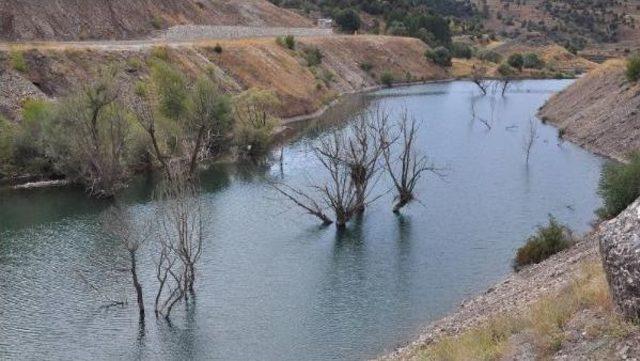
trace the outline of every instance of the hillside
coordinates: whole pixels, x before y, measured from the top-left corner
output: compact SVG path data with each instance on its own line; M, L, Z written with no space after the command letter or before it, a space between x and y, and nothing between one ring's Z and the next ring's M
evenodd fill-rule
M607 62L577 81L562 92L552 97L539 113L542 118L554 123L565 132L565 137L595 152L621 159L629 152L640 147L640 117L637 110L640 105L640 85L629 83L624 76L625 66L623 60L612 60Z
M190 45L160 46L103 49L90 46L24 48L0 53L0 113L11 119L19 118L21 105L25 99L41 97L53 98L66 94L76 86L92 78L103 65L112 64L122 69L122 83L130 89L138 80L148 76L150 59L159 56L182 69L191 76L214 73L225 90L232 93L254 87L273 90L282 102L280 116L288 117L312 113L328 103L340 94L364 89L378 84L382 72L391 72L397 81L442 79L448 77L445 70L427 61L423 54L428 47L418 39L377 36L336 36L332 37L310 37L298 39L296 50L289 50L277 44L274 38L204 42ZM305 49L317 47L322 55L321 65L309 67L304 59ZM16 71L15 57L24 59L25 66ZM218 43L223 47L221 53L217 53L213 47Z
M589 42L596 43L637 40L640 30L635 21L640 15L640 1L634 0L627 1L609 0L578 1L570 0L534 0L520 1L498 0L474 0L486 19L485 23L486 27L498 33L511 37L515 37L523 33L535 31L543 33L551 37L558 42L580 47Z
M135 1L123 0L96 1L82 0L55 0L51 1L29 0L0 0L0 40L11 41L44 40L126 39L149 35L155 30L164 29L172 26L185 24L212 25L277 26L286 27L309 27L314 25L311 21L292 12L279 8L265 0L139 0Z

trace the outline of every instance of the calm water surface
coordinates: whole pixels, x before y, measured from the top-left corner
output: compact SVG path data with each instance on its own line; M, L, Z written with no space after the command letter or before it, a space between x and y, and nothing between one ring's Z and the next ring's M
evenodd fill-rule
M417 191L422 204L413 204L397 217L390 212L391 196L384 196L343 232L318 226L316 220L303 215L265 187L265 179L279 179L299 186L323 175L310 150L315 141L348 115L335 111L331 119L313 123L310 131L284 148L284 163L259 167L241 166L218 166L205 173L203 201L212 221L207 224L208 237L198 275L197 298L193 304L175 310L170 324L148 315L145 325L139 325L134 301L123 308L102 309L103 297L134 297L126 275L116 270L123 253L118 244L104 235L98 224L100 214L109 204L87 199L79 189L57 189L0 193L0 360L46 359L51 360L354 360L371 358L413 338L428 322L453 309L465 297L485 288L509 272L513 253L549 213L583 233L600 203L595 191L603 160L569 143L558 144L556 128L541 124L528 167L522 149L528 121L551 94L569 85L568 81L518 81L505 96L479 97L474 85L466 82L441 83L387 90L364 97L364 106L380 106L396 112L405 107L423 122L418 141L436 164L447 168L445 179L428 175ZM143 219L153 210L149 182L140 179L122 198ZM147 301L152 301L154 281L150 245L141 260ZM102 291L96 294L77 275L81 273ZM491 130L472 116L472 112L489 123Z

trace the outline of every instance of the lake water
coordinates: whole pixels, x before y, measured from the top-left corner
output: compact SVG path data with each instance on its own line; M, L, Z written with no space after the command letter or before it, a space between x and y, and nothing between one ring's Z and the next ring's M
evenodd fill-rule
M133 291L125 274L115 269L124 252L117 243L104 235L97 221L108 203L89 199L77 189L51 189L0 193L0 360L133 360L356 360L374 357L414 338L423 326L455 308L464 298L488 287L509 272L514 252L550 213L579 232L587 231L594 211L600 204L596 189L603 160L571 144L558 142L556 128L541 124L528 166L522 148L529 120L549 96L567 86L571 81L535 80L514 83L504 98L498 94L480 97L475 85L467 82L440 83L385 90L357 98L356 105L384 108L395 113L404 108L423 122L418 143L434 163L447 169L445 178L427 175L416 191L421 202L410 205L399 217L391 213L391 194L381 198L343 232L321 226L272 192L266 185L266 179L277 179L299 186L323 176L310 147L330 128L343 126L350 110L338 108L320 120L304 124L305 132L285 146L283 166L276 161L267 166L216 166L203 174L203 203L212 220L207 225L208 236L198 273L196 302L174 310L171 325L148 312L146 323L140 326ZM149 180L138 180L121 197L140 217L152 211ZM147 246L140 264L148 309L152 310L154 279L151 246ZM130 299L128 306L103 309L103 296ZM100 289L102 296L90 289L77 274L82 274ZM383 190L389 185L382 181L378 186Z

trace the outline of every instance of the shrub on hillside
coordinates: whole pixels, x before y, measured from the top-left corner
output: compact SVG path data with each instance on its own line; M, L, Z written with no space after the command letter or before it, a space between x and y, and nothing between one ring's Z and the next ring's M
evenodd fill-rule
M627 59L626 70L626 76L629 81L638 81L640 78L640 55L635 55L633 56L632 56Z
M487 61L495 63L500 63L502 60L502 56L498 53L494 51L490 50L485 50L483 51L482 51L477 54L477 58L484 61Z
M17 71L20 72L24 73L28 71L28 66L26 61L24 57L24 53L22 51L18 50L12 50L10 53L10 59L12 68Z
M515 53L511 55L510 55L507 61L510 66L519 70L523 70L522 69L524 65L524 59L521 53Z
M358 31L361 25L361 21L360 17L356 11L352 9L347 9L343 10L340 10L336 12L335 19L337 24L342 31L349 32L353 32Z
M536 53L526 53L523 57L523 66L524 68L533 69L540 69L544 67L545 63Z
M517 270L527 265L538 263L559 252L569 247L573 242L573 238L572 233L568 227L558 222L553 216L549 216L549 220L547 226L539 226L535 234L528 238L524 246L520 247L517 251L514 267Z
M615 162L611 162L604 167L601 177L599 187L599 193L603 199L604 205L597 212L600 217L604 219L609 219L616 216L625 209L640 196L640 152L635 152L630 157L630 162L626 164Z
M451 53L454 58L459 58L470 59L473 55L473 48L470 46L464 43L458 42L454 42L451 46Z
M501 63L497 70L500 75L504 77L507 77L515 75L516 71L515 69L508 64L506 63Z
M288 35L286 36L281 36L276 38L276 43L281 46L294 51L296 43L295 38L293 35Z
M308 47L303 50L303 56L307 63L307 65L311 67L320 65L322 63L323 55L319 48L317 47Z
M438 47L432 51L431 49L426 51L425 56L436 64L441 66L448 67L452 65L451 59L451 55L448 49L442 47Z
M395 78L393 74L389 71L385 71L381 74L380 78L380 82L384 85L388 87L391 87L393 84L395 80Z

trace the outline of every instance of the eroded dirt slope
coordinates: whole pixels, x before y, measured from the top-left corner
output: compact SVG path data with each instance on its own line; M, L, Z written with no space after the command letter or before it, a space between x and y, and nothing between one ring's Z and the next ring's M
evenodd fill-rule
M183 24L214 25L276 26L285 27L308 27L313 26L311 21L290 11L277 7L265 0L72 0L0 0L0 40L20 41L33 40L76 40L99 39L128 39L147 35L157 30Z
M213 73L226 91L233 93L254 87L274 90L282 102L280 116L288 117L312 113L328 103L342 93L352 92L377 85L383 72L391 72L398 81L443 79L447 77L446 71L430 62L423 56L427 46L417 39L379 36L335 36L337 37L298 38L296 50L289 50L277 44L273 38L219 41L167 46L134 47L126 49L68 48L61 47L23 48L0 53L0 113L14 120L19 119L21 105L26 98L41 97L56 98L95 77L101 67L110 64L121 68L122 83L130 89L138 80L148 78L150 59L160 54L169 62L180 68L192 77ZM322 64L310 68L304 58L304 48L317 47L323 55ZM12 59L17 54L24 59L25 67L17 70ZM215 51L215 44L220 44L222 48L221 54Z
M627 81L625 74L625 63L621 60L610 60L578 80L568 88L552 97L540 111L540 116L558 125L565 133L565 137L595 152L619 159L623 159L630 151L640 149L640 115L638 111L640 104L640 85Z

